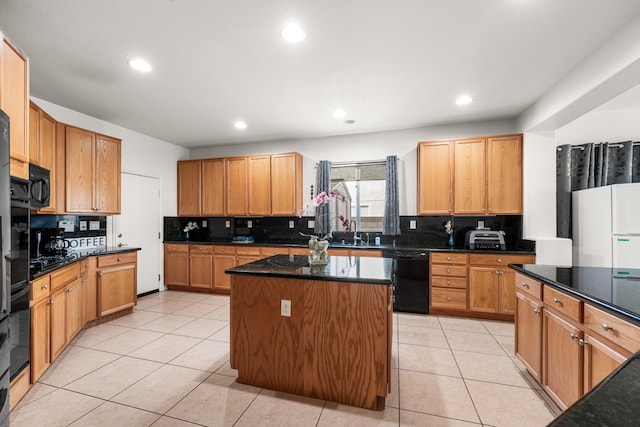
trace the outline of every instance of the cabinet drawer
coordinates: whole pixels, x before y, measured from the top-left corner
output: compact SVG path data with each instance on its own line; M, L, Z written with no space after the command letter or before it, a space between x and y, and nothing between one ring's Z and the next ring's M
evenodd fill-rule
M460 277L452 277L432 276L431 281L431 286L434 287L451 288L455 288L466 289L467 283L467 279Z
M126 253L98 256L98 268L104 267L123 264L134 263L137 261L137 252L126 252Z
M270 256L281 254L288 255L290 250L286 247L263 247L261 248L260 249L260 255L267 257Z
M35 302L49 295L50 287L50 277L48 274L47 276L41 277L32 281L31 284L31 300Z
M237 249L233 246L223 246L215 245L213 246L214 250L214 254L234 254L235 256L235 249Z
M512 255L490 254L470 254L469 263L473 265L487 265L496 266L512 264L525 264L535 262L535 257L530 255Z
M466 277L467 275L467 266L449 265L440 265L432 264L431 269L431 274L434 276L443 276Z
M260 255L260 248L258 247L251 247L244 246L240 247L236 247L236 254L239 255Z
M80 261L80 274L83 275L83 276L88 274L90 269L90 267L91 261L90 263L91 256Z
M615 344L633 353L640 350L640 327L636 326L608 313L594 307L585 303L584 310L584 322L585 328L599 335L608 339Z
M455 310L466 310L466 290L435 288L431 288L431 303L432 307L443 308Z
M310 250L309 248L301 247L292 247L290 248L289 249L289 253L293 255L308 255L310 254Z
M190 249L191 254L192 253L213 254L213 246L211 245L196 245L192 244L189 249Z
M544 302L547 307L565 315L578 322L582 322L582 301L570 296L565 293L548 286L544 286L543 293Z
M459 264L466 264L468 255L464 253L444 253L432 252L430 255L432 263Z
M542 299L542 284L535 280L523 275L519 273L516 273L516 290L523 292L528 295L537 299L540 300Z
M166 244L166 247L167 251L174 252L185 252L185 253L189 251L189 245L187 244Z
M52 273L51 272L50 287L51 291L55 290L61 287L74 280L80 276L80 266L78 262L73 263L73 264L60 269Z

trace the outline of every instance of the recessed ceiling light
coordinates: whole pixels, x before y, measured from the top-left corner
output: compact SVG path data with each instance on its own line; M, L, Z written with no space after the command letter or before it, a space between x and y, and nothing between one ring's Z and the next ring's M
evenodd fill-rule
M135 58L137 59L133 59L128 62L130 66L136 70L143 72L150 72L152 69L151 65L143 59L139 58Z
M464 105L468 104L472 102L472 98L470 96L466 95L461 95L463 96L458 97L456 101L456 104L459 105Z
M237 129L245 129L247 128L247 124L243 121L241 120L239 120L234 123L234 127Z
M336 109L333 113L333 117L337 119L344 118L346 114L344 110L340 109Z
M288 23L282 30L281 34L284 39L289 42L294 43L300 42L306 38L306 35L298 25L294 23Z

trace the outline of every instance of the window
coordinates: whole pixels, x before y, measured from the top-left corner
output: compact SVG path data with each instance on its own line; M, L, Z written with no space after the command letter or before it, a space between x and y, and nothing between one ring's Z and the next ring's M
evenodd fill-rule
M385 198L385 170L386 166L384 160L375 162L348 163L331 163L331 188L338 190L348 198L346 203L334 199L331 207L332 217L336 217L332 222L332 231L345 231L338 217L342 215L351 224L350 231L382 232Z

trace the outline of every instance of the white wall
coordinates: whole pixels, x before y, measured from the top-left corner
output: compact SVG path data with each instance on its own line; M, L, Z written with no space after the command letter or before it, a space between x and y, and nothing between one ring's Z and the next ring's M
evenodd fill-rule
M121 167L123 172L138 174L160 179L161 191L161 212L163 216L175 216L177 212L177 171L176 160L189 159L189 150L185 148L139 133L34 97L31 97L33 101L57 121L107 135L122 139ZM122 192L135 192L137 189L122 188Z
M594 111L562 127L556 131L556 145L570 144L574 145L592 142L616 142L632 140L640 142L640 104L637 109L609 111Z
M399 159L400 215L417 215L417 144L421 141L435 140L516 133L515 121L511 120L496 121L437 126L403 130L336 136L321 138L263 142L250 144L217 146L191 150L191 159L273 153L294 151L301 153L304 159L303 168L303 200L309 199L310 185L315 185L315 163L321 160L328 160L338 162L351 161L383 160L389 155L397 155Z

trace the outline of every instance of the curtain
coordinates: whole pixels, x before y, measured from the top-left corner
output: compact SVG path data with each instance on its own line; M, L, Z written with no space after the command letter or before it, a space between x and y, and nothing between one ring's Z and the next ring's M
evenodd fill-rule
M315 225L314 232L322 237L330 232L330 203L323 203L316 207L315 218ZM322 192L329 193L330 189L330 184L331 162L329 161L323 160L319 162L317 169L316 182L316 195Z
M385 194L385 201L383 225L383 235L400 235L401 233L400 227L399 204L399 194L397 160L397 156L388 156L386 159Z
M612 143L591 143L579 145L564 145L557 147L556 157L557 211L557 237L571 238L572 234L571 224L572 220L572 192L590 188L621 183L640 182L640 143L629 141Z

